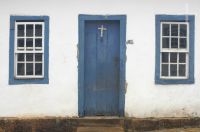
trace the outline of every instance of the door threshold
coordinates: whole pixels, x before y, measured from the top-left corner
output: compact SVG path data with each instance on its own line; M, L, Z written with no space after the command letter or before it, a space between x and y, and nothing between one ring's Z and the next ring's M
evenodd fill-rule
M125 117L113 116L86 116L81 118L85 119L123 119Z

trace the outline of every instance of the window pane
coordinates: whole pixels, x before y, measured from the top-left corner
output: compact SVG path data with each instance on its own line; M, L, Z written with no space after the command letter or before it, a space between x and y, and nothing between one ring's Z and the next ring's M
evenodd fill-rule
M164 63L168 63L168 59L169 53L164 52L163 54L162 52L162 62Z
M35 48L37 49L41 49L42 47L42 39L35 39Z
M162 41L162 48L169 48L169 38L163 38Z
M33 63L26 63L26 75L33 75Z
M26 36L32 37L33 35L33 25L28 24L27 26L26 24Z
M168 76L168 64L162 64L162 71L161 69L162 73L161 75L164 76Z
M26 56L26 61L33 61L33 53L27 53Z
M18 39L17 42L17 46L19 50L24 48L24 39Z
M42 61L42 53L36 53L35 56L35 61Z
M24 75L24 63L17 63L17 75Z
M180 36L187 36L187 25L185 24L180 24Z
M27 39L26 40L26 49L29 50L33 50L33 39L29 39L31 38Z
M35 36L42 36L42 25L35 25Z
M20 61L24 61L24 53L21 53L17 54L17 60Z
M172 38L171 41L171 48L178 48L178 38Z
M186 53L179 53L179 63L186 63Z
M35 66L35 75L42 75L42 63L36 63Z
M17 36L21 37L24 36L24 25L18 25L17 28Z
M171 64L170 67L170 75L173 76L177 76L177 65L175 64Z
M170 53L170 62L173 63L177 63L177 53Z
M187 48L187 42L186 38L180 38L180 48Z
M163 25L162 34L164 36L169 36L169 27L170 29L169 24L163 24L162 27Z
M186 65L182 64L180 64L179 67L179 76L185 76L186 74Z
M171 27L171 36L178 36L178 24L172 24Z

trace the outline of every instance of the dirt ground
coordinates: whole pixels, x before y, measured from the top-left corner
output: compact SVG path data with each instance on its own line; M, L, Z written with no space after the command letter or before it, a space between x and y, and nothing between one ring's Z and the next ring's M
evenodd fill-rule
M150 132L200 132L200 128L176 128L174 129L167 129L152 131L147 131Z

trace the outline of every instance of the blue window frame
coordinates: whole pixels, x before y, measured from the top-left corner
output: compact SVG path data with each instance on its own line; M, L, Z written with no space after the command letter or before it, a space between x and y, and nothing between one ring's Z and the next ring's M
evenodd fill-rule
M193 15L156 15L156 24L155 22L156 30L156 55L155 76L155 83L158 84L193 84L194 82L194 38L195 20L195 16Z
M49 17L47 16L10 16L10 42L9 57L10 61L9 62L9 83L10 85L17 84L47 84L49 83L48 74L49 52Z

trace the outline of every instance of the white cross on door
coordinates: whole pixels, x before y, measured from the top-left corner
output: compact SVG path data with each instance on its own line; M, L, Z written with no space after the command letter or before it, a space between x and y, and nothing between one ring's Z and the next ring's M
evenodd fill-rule
M103 37L103 32L108 29L104 28L104 27L105 26L101 25L102 26L97 29L100 30L100 37Z

